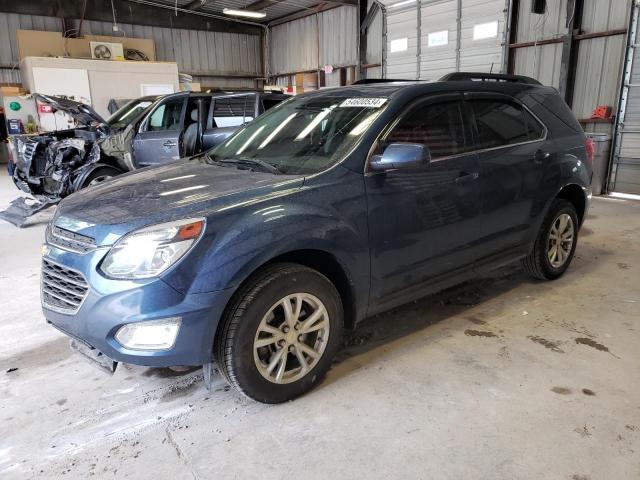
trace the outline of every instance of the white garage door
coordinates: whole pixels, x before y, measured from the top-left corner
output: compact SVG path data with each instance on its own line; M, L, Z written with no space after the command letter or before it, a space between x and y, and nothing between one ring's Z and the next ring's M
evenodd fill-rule
M498 73L502 71L508 0L382 0L386 7L387 23L386 67L386 78L433 80L453 71L491 71Z
M612 168L609 187L611 191L640 195L640 47L640 38L638 32L638 13L640 8L636 3L634 7L633 18L629 40L622 96L619 109Z

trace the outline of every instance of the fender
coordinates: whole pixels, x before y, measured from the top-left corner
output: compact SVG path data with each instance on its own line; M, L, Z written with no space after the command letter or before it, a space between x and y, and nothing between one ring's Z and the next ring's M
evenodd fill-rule
M191 293L204 293L236 288L261 266L278 257L299 250L317 250L330 255L340 264L350 283L356 306L368 303L370 275L370 267L367 234L366 217L360 214L366 208L364 195L359 194L355 185L353 198L334 206L329 199L324 205L316 205L318 190L312 187L289 198L276 198L234 211L208 225L206 234L196 249L203 249L196 254L187 256L175 271L164 279L176 290Z
M73 183L73 192L80 190L82 185L89 175L97 169L102 167L106 167L111 168L117 170L121 173L126 173L118 168L112 165L103 162L99 162L85 166L87 167L82 168L79 174L75 179Z

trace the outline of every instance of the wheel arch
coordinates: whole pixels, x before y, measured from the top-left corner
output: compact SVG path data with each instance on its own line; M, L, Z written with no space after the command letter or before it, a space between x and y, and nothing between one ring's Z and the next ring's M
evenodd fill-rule
M585 217L587 206L587 197L584 191L584 188L577 184L573 183L564 186L558 193L555 198L559 198L564 199L572 203L576 211L580 225L582 225Z
M101 168L108 168L119 171L121 173L119 174L126 173L119 168L113 165L108 163L99 162L91 165L90 167L83 169L81 173L75 179L73 183L74 191L80 190L82 186L88 177L95 171Z
M291 250L277 255L263 262L251 270L244 278L235 289L235 293L231 297L224 310L223 317L227 315L228 311L237 302L239 297L245 289L246 285L254 279L256 275L266 267L279 263L295 263L316 270L325 276L334 284L341 298L344 310L344 328L353 328L358 321L360 313L357 307L355 288L351 277L346 266L334 255L325 250L315 248Z

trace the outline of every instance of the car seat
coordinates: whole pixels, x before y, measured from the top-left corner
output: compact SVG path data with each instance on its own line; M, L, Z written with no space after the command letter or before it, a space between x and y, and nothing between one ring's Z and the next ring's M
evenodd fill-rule
M198 108L194 108L191 112L190 117L192 122L189 125L185 131L183 140L185 149L185 156L189 156L195 154L198 147L198 132L199 128L198 113Z

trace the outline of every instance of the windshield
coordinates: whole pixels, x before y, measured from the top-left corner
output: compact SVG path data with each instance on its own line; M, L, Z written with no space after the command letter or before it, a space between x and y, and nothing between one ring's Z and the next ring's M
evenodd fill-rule
M130 101L114 113L107 121L113 128L124 128L135 119L154 102L155 99L144 98Z
M283 174L308 174L321 171L338 162L349 152L386 105L386 98L364 98L333 94L295 98L280 104L242 129L226 141L208 152L208 158L215 162L233 160L244 161L259 160L275 167Z

